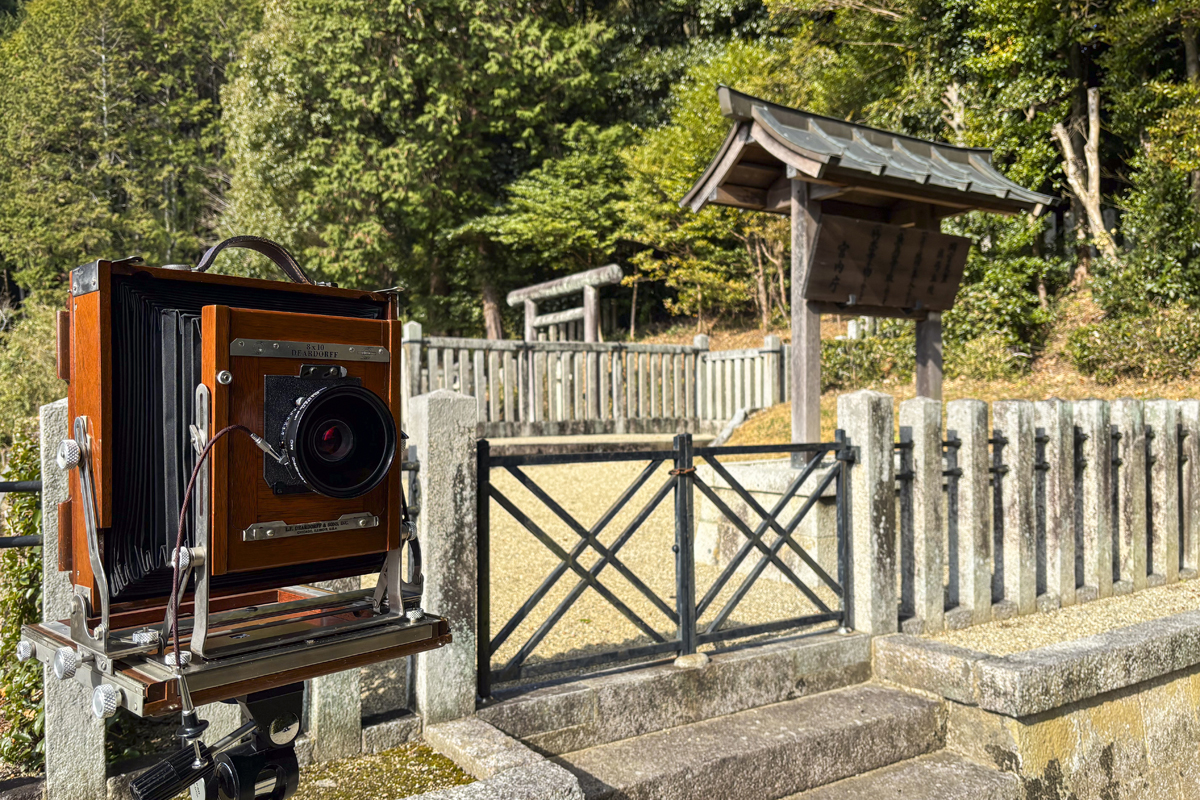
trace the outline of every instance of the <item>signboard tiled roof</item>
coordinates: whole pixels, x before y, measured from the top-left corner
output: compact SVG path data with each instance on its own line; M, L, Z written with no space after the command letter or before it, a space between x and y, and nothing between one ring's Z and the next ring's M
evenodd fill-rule
M818 197L877 207L912 201L935 205L939 217L974 209L1010 214L1022 211L1037 213L1056 202L1055 198L1021 187L993 168L989 149L958 147L867 127L774 104L721 86L718 92L723 114L735 122L723 145L681 204L696 210L710 203L786 213L790 179L800 179L821 187Z

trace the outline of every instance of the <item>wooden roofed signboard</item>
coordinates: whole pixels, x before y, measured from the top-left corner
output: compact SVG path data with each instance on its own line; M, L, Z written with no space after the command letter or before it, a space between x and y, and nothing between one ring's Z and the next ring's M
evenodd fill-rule
M971 241L939 232L941 220L972 211L1038 215L1059 200L1013 183L992 164L992 152L886 131L777 104L721 86L717 93L722 113L732 124L724 141L679 205L697 212L712 204L785 215L791 219L791 351L792 441L820 442L821 368L821 313L909 318L915 320L916 380L917 396L942 398L942 313L954 305Z
M825 214L819 225L815 248L803 296L824 312L874 316L923 317L930 311L945 311L952 307L962 275L971 240L936 232Z

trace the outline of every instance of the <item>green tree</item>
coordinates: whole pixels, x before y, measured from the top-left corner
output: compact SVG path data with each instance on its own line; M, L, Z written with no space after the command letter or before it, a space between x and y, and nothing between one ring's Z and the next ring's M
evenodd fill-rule
M243 31L254 19L256 1L183 0L167 5L146 0L31 0L21 7L18 26L0 42L0 260L26 288L53 286L64 272L92 258L144 254L151 262L194 261L212 237L211 229L222 191L219 89Z
M674 89L668 123L647 132L627 154L629 200L622 204L626 237L643 248L631 259L639 274L630 280L661 280L678 295L667 303L670 312L696 316L699 327L719 316L755 308L765 329L774 311L786 312L785 265L788 241L783 219L711 205L697 214L678 205L727 134L731 123L722 117L716 102L716 88L725 84L772 101L824 111L831 108L831 99L823 94L818 77L835 56L809 39L799 36L794 39L775 39L750 42L732 39L717 56L694 63Z
M564 133L561 156L551 158L505 187L507 199L490 213L475 219L457 231L464 243L473 244L486 254L489 276L495 287L526 285L554 275L591 269L616 260L621 223L618 205L624 198L625 166L620 153L632 138L629 128L619 125L604 129L580 120ZM488 306L499 303L499 291L483 298L485 323L501 317ZM488 326L488 338L503 338L502 330Z
M234 167L226 229L263 232L292 246L316 274L345 285L374 288L403 284L410 290L411 312L426 319L432 331L479 326L478 296L499 296L482 253L451 233L470 220L491 211L509 182L540 162L563 135L569 120L596 107L607 77L593 68L606 31L597 23L564 26L548 21L539 6L525 0L434 0L419 5L357 1L274 0L267 5L263 30L249 42L237 75L225 97Z

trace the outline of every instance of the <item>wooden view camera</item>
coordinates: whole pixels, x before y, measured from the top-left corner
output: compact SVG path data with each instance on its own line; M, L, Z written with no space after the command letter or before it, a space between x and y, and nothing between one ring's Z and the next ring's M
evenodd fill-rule
M70 619L25 627L21 654L53 665L55 675L94 687L93 706L102 717L121 706L146 717L205 703L274 691L298 681L442 646L450 640L446 621L420 612L420 560L402 489L399 336L395 296L312 284L286 250L266 240L240 236L211 249L194 269L148 268L138 259L93 262L72 271L70 304L59 316L59 373L69 384L70 437L59 451L60 466L69 471L69 500L59 506L59 570L69 572L74 589ZM250 248L270 257L293 279L291 283L205 274L216 253L229 246ZM333 593L300 584L379 573L372 588Z

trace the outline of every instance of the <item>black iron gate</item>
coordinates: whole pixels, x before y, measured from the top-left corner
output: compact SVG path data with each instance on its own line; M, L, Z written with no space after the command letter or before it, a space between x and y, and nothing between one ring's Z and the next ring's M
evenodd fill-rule
M694 448L691 434L677 435L672 450L629 452L491 456L488 440L478 441L479 608L478 631L478 671L480 696L490 697L492 684L668 653L691 654L701 645L783 631L835 620L847 625L846 561L848 506L846 498L847 474L854 457L840 430L832 443ZM514 616L492 633L490 594L490 504L492 499L560 560L555 567ZM651 640L647 645L620 647L579 658L526 664L533 651L589 586ZM528 466L618 462L648 462L638 476L590 528L577 521L521 468ZM675 506L675 604L664 601L618 557L622 548L672 492ZM694 496L698 489L746 539L698 602L694 556ZM735 609L770 564L815 606L817 613L758 624L724 627ZM770 511L764 508L730 473L720 459L729 455L805 454L808 459ZM837 552L836 580L792 537L799 524L832 484L835 488ZM580 538L570 549L565 549L491 482L491 471L504 469ZM506 663L494 668L491 659L569 571L577 577L576 584ZM600 573L609 565L671 622L675 633L666 635L640 617L600 580ZM673 466L665 480L610 545L602 544L599 536L667 461ZM696 472L697 460L705 462L761 521L752 530ZM760 558L710 622L698 624L746 559L756 551ZM779 553L786 545L837 600L828 604L787 565ZM778 518L810 477L821 476L796 514L784 524ZM590 547L600 558L587 568L578 559Z

